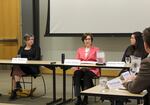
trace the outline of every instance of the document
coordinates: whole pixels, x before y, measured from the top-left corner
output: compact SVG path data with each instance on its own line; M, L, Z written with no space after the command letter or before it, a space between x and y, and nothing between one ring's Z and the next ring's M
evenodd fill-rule
M133 80L131 79L136 77L135 73L130 72L132 71L129 71L122 73L120 77L121 80L129 81Z
M107 81L107 87L110 89L125 89L125 88L122 84L122 82L120 78L118 77L116 78L115 78L111 80Z

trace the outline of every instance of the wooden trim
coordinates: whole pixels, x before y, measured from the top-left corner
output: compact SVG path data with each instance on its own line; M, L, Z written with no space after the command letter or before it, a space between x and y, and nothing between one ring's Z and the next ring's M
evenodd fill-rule
M16 38L0 38L0 42L17 42L19 40Z

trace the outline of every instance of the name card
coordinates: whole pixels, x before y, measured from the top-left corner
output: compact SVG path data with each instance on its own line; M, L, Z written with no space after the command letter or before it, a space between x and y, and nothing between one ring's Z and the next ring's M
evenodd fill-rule
M94 61L81 61L81 64L96 64L98 62Z
M65 59L64 64L71 65L80 65L80 60L76 59Z
M118 78L114 78L114 79L107 81L107 87L110 89L123 89L125 87L122 85L122 81Z
M119 67L124 67L125 66L125 62L106 62L106 66Z
M12 58L12 63L26 63L27 62L27 58Z

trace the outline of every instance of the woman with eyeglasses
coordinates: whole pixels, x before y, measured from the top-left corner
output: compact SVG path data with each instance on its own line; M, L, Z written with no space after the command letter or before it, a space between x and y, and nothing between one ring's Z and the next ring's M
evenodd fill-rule
M86 96L85 95L83 100L82 101L80 94L81 89L84 90L89 88L93 86L92 78L95 77L96 77L100 76L99 71L99 69L95 68L76 68L76 69L73 76L74 80L74 87L75 95L77 98L75 102L75 105L87 105L88 103L88 97ZM93 38L92 34L88 33L85 34L84 33L81 39L83 43L83 47L79 48L78 49L76 55L76 59L78 59L82 61L96 61L96 54L99 50L99 48L95 47L93 44Z
M39 72L39 67L37 66L21 65L16 65L12 67L12 73L11 73L13 84L13 89L11 93L10 100L15 100L17 97L17 91L21 91L22 89L20 82L21 77L24 75L32 75L36 77L36 74L40 73ZM22 58L27 58L29 60L40 60L41 56L41 55L40 47L39 46L35 46L34 43L34 37L33 35L25 34L24 38L25 44L24 46L21 46L18 52L18 55Z

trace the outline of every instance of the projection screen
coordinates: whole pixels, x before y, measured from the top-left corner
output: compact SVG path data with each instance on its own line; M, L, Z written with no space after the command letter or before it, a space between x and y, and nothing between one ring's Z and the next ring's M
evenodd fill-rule
M110 33L131 33L135 31L143 31L143 29L149 26L150 26L150 12L149 14L150 8L150 0L50 0L49 3L49 16L47 20L49 20L47 26L49 25L49 33L52 34L59 34L64 33L68 34L75 33L84 33L88 32L93 33L106 33L106 35Z

